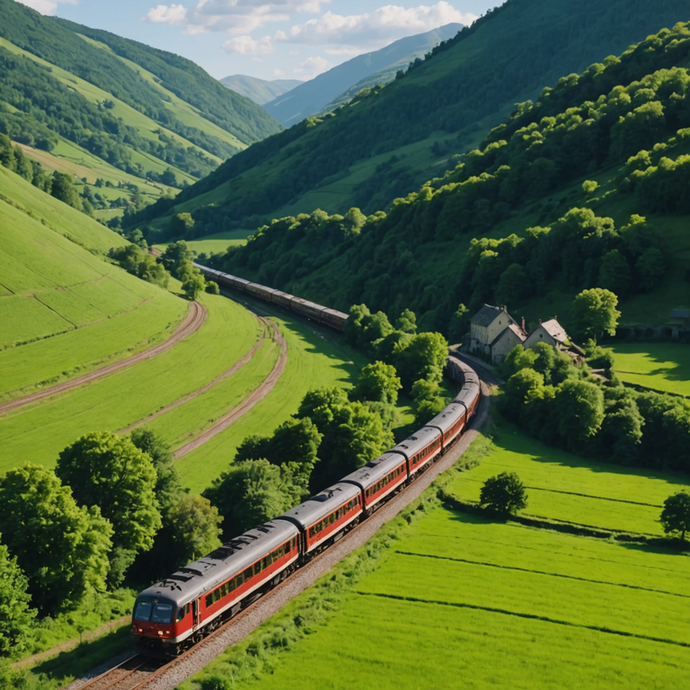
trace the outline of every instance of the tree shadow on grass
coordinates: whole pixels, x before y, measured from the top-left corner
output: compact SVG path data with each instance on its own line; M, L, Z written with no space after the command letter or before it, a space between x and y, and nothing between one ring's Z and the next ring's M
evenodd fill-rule
M72 650L60 653L57 657L46 661L32 668L30 673L37 674L44 674L53 679L67 682L74 678L78 678L117 655L128 650L131 645L129 630L130 626L126 625L96 640L83 643Z

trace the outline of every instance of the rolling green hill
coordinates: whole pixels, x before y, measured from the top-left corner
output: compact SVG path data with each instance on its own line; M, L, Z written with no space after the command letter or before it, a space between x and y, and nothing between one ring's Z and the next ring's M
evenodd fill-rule
M471 151L453 171L424 185L420 191L398 200L387 215L382 212L368 218L355 209L344 216L329 216L322 212L279 220L263 228L243 246L213 261L231 272L345 309L359 301L394 315L409 307L419 314L422 327L456 335L453 315L461 302L473 312L485 302L507 305L533 322L557 314L566 321L572 297L584 288L598 286L612 290L622 299L623 323L664 324L671 309L688 303L690 267L687 188L690 169L690 22L658 33L621 55L590 66L583 74L561 78L553 89L545 89L536 104L523 106L490 134L479 150Z
M69 172L75 161L105 181L126 180L143 188L148 184L155 199L171 187L186 186L215 169L220 163L250 145L280 130L280 125L253 102L225 88L195 64L183 58L104 32L42 15L12 0L0 0L0 130L18 143L37 151L36 158L52 152L57 170L64 160L63 172Z
M134 277L98 256L111 247L125 244L123 238L63 203L34 187L13 172L0 166L0 261L3 267L0 278L0 369L3 373L0 383L0 399L14 398L43 385L87 371L105 362L122 358L167 337L187 313L187 303L168 292Z
M687 19L690 10L684 0L614 0L604 4L590 0L574 3L563 0L509 0L502 7L487 14L405 75L382 89L377 89L322 120L312 118L249 148L182 193L175 201L162 200L134 218L140 226L150 222L155 229L165 226L168 216L181 211L194 213L197 234L208 234L240 227L254 227L273 217L320 209L342 213L356 205L368 213L383 209L395 198L404 195L453 164L448 157L466 150L512 112L515 102L537 97L544 86L554 85L559 78L622 51L651 32Z

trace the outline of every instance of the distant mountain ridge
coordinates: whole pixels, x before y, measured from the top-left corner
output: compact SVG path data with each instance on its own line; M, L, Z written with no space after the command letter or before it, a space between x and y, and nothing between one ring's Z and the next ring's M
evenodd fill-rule
M505 119L520 101L536 98L544 87L554 85L560 77L581 70L644 39L651 31L675 25L690 14L687 0L612 0L604 4L595 0L583 0L575 5L567 0L509 0L503 6L488 13L435 51L433 55L382 89L376 89L321 120L309 120L257 144L227 162L208 177L183 192L174 202L160 201L137 216L137 223L152 223L155 229L167 224L169 216L182 211L193 214L198 235L232 227L253 228L274 218L322 209L330 213L345 213L352 207L359 207L367 214L386 209L395 198L404 196L455 164L451 157L476 146L491 128Z
M382 49L355 57L323 73L265 104L265 109L283 124L288 127L307 117L318 114L333 101L339 103L349 99L358 91L368 86L387 83L393 80L398 69L406 68L411 61L423 56L438 44L453 37L462 29L463 25L452 23L425 33L403 38Z
M189 60L109 33L40 14L12 0L0 0L0 130L21 144L45 153L54 168L83 177L84 168L95 171L93 177L113 178L114 184L133 175L145 185L147 180L178 188L209 173L225 160L253 143L281 130L282 126L252 101L230 91Z
M241 95L250 99L258 105L263 105L304 83L299 80L294 80L282 79L269 81L246 75L232 75L219 80L225 87Z

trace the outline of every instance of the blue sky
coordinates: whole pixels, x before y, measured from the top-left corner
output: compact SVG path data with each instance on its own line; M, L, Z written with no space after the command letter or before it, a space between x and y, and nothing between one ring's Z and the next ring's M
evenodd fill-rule
M469 23L502 0L429 0L425 2L398 0L334 0L19 0L45 14L53 14L93 27L104 29L192 59L217 78L235 74L247 74L265 79L288 78L306 80L356 55L378 49L402 37L424 32L451 22Z

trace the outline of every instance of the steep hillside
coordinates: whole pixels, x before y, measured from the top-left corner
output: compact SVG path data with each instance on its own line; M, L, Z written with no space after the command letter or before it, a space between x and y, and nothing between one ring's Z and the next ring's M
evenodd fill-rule
M533 320L558 314L566 321L572 297L585 287L605 287L621 297L624 323L665 324L671 309L689 303L690 253L687 188L690 172L690 22L656 34L618 57L594 64L582 74L562 78L553 89L545 89L536 104L524 106L491 133L480 149L469 153L455 169L394 204L388 215L381 212L368 218L355 209L340 217L320 213L277 221L261 229L245 246L215 260L228 270L345 309L357 301L396 314L408 306L419 313L422 326L452 333L462 325L452 316L461 302L473 312L484 302L504 304Z
M613 0L604 4L591 0L575 3L564 0L511 0L464 30L434 55L382 90L375 90L323 120L311 119L253 146L186 191L174 202L162 200L136 218L140 224L156 220L155 228L167 224L166 215L181 211L193 212L199 234L255 225L272 217L322 208L330 212L344 212L355 205L370 213L382 208L448 167L449 154L461 152L509 114L516 101L537 97L543 86L555 84L558 78L622 50L654 31L686 19L689 10L686 0Z
M250 99L259 105L263 105L284 94L303 83L302 81L296 80L277 80L269 81L245 75L231 75L220 80L221 84L235 92Z
M0 0L0 129L18 143L52 154L64 161L64 172L77 161L83 168L94 169L94 158L108 168L111 176L132 177L142 187L147 180L158 184L158 197L170 187L183 187L213 170L227 158L280 129L280 125L254 103L226 89L192 62L110 34L42 15L12 0Z
M288 127L306 118L321 112L333 102L337 106L349 100L363 88L387 83L393 80L398 70L407 68L410 62L422 57L440 43L453 37L462 29L462 24L449 24L429 32L401 39L382 49L358 56L337 66L265 104L265 109L283 124Z
M0 366L0 399L16 396L37 386L90 369L107 360L119 359L169 335L188 310L186 303L168 292L134 277L105 261L98 254L125 243L121 237L63 203L40 191L11 171L0 166L0 261L3 267L0 277Z

